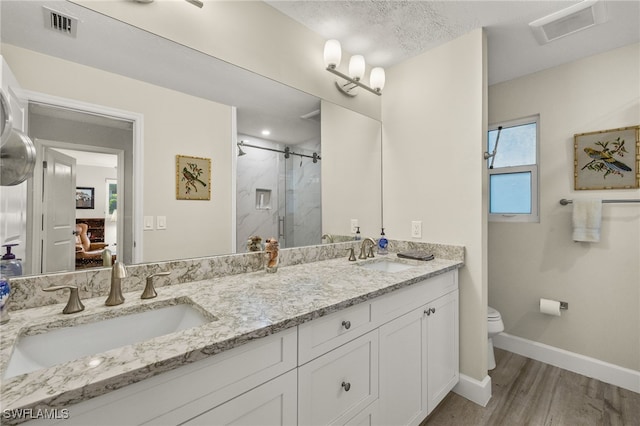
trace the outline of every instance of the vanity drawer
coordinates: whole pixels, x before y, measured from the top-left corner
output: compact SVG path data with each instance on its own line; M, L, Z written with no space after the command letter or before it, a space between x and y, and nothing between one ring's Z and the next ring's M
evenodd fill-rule
M299 364L303 364L369 331L373 328L373 324L371 320L371 307L370 303L361 303L326 316L311 321L300 325L298 331L299 353L298 351Z
M343 424L360 412L378 398L378 331L374 330L300 367L298 373L298 425L310 425Z
M372 320L379 325L405 314L413 309L417 308L457 289L457 270L453 270L427 279L379 298L373 300L371 304Z

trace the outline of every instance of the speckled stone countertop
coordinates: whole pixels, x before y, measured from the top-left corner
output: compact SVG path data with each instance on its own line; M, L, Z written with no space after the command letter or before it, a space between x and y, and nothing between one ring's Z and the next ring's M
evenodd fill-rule
M281 267L274 275L261 271L207 279L179 285L157 288L158 298L141 301L139 291L125 293L125 303L115 307L104 306L105 296L84 300L85 311L65 316L61 312L64 305L58 304L20 310L11 313L11 321L1 327L2 338L0 344L0 370L4 374L15 342L21 333L36 334L50 329L69 326L137 312L167 304L190 303L218 319L206 324L99 354L102 362L93 368L88 362L97 356L89 356L44 369L2 380L1 406L3 410L26 408L66 408L73 404L232 348L254 339L263 337L415 283L430 277L461 267L464 261L439 258L426 262L399 259L391 253L385 257L416 266L403 271L392 273L371 270L361 267L364 263L382 261L384 257L350 262L344 257L304 264Z

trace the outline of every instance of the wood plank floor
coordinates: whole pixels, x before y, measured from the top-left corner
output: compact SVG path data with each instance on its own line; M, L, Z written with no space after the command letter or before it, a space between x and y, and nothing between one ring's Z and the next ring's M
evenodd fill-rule
M420 426L458 426L503 425L507 426L532 425L559 425L576 426L607 425L640 426L640 394L636 393L506 351L495 349L497 367L489 373L492 380L492 398L486 407L481 407L451 392L424 422Z

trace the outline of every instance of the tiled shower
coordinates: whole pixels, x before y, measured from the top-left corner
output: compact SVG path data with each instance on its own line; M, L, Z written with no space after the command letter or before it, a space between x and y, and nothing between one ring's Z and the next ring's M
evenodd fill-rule
M287 160L283 153L267 150L271 149L284 151L287 146L244 135L238 135L238 140L249 144L266 148L262 149L243 146L242 150L246 155L238 156L237 169L237 192L236 196L237 210L237 252L247 251L247 238L257 235L262 238L262 244L267 238L277 237L281 248L304 246L321 243L321 213L320 160L314 164L313 159L291 154ZM320 153L320 140L288 146L292 152L312 156L314 152Z

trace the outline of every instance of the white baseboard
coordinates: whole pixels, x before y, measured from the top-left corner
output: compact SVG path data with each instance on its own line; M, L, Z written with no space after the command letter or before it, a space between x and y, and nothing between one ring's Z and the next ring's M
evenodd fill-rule
M504 333L500 333L493 338L494 347L502 349L542 362L614 385L640 394L640 372L619 366L596 359L537 342Z
M460 375L458 384L454 387L453 392L485 408L491 397L491 379L488 375L481 381L479 381L463 374Z

